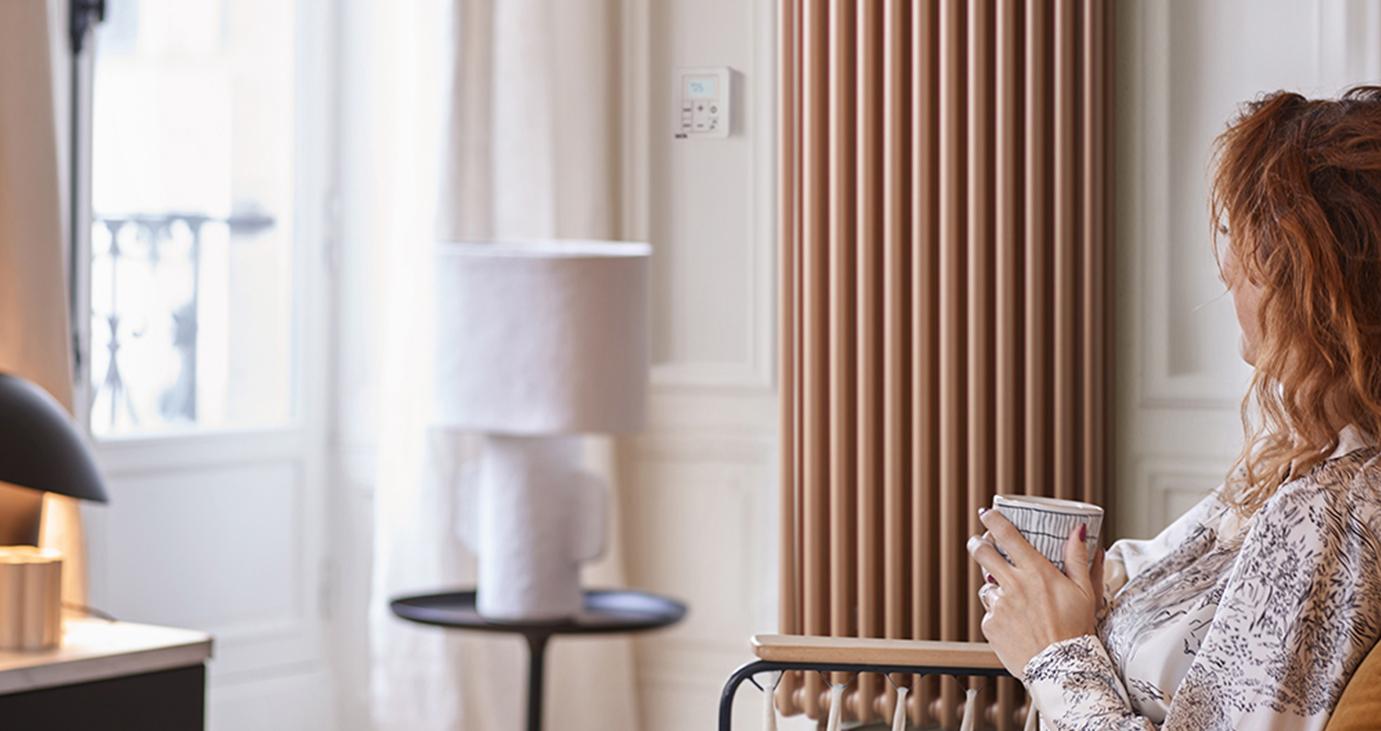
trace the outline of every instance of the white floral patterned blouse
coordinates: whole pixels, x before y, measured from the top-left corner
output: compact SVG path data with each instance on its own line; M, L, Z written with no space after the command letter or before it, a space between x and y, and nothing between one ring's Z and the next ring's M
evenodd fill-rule
M1306 476L1286 484L1249 520L1243 522L1219 500L1219 489L1151 540L1119 540L1107 550L1104 589L1109 602L1094 635L1057 642L1030 659L1022 676L1040 712L1043 729L1092 731L1119 730L1211 731L1221 729L1322 729L1348 680L1381 634L1381 450L1349 428L1333 456Z

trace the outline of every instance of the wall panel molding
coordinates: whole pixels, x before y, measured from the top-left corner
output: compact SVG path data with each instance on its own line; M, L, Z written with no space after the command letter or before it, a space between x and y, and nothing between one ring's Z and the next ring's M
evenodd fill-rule
M1171 29L1176 2L1140 2L1139 85L1132 92L1133 103L1123 121L1137 140L1135 159L1128 162L1142 186L1132 244L1139 260L1140 328L1135 361L1139 365L1140 405L1147 408L1216 409L1235 408L1239 386L1210 371L1176 372L1171 368L1169 343L1173 337L1184 337L1186 333L1175 331L1172 322L1172 307L1182 306L1169 291L1175 281L1174 261L1177 247L1206 246L1208 230L1205 225L1203 239L1196 242L1179 241L1171 230L1172 218L1164 215L1142 215L1146 212L1172 211L1172 194L1179 172L1172 168L1172 116L1177 110L1171 67L1176 41Z
M124 464L108 473L119 500L108 506L85 508L90 540L92 604L130 621L196 626L216 637L216 658L209 668L214 683L235 682L315 665L322 655L318 554L306 545L319 517L305 487L304 464L293 455L264 455L257 459L179 467L149 459L147 470ZM189 555L210 575L184 574ZM239 546L228 557L211 546ZM183 588L181 594L167 594L169 584ZM230 592L217 600L216 592Z
M1127 526L1131 529L1131 537L1151 537L1223 482L1228 463L1218 458L1210 457L1191 458L1163 455L1141 458L1135 468L1135 488L1141 500L1131 514L1138 516L1140 525Z
M1206 189L1209 149L1198 149L1199 135L1225 126L1233 104L1281 86L1310 94L1334 94L1350 82L1381 79L1381 6L1362 0L1331 0L1310 5L1282 3L1200 3L1189 0L1142 0L1127 4L1136 20L1127 26L1137 34L1134 85L1122 92L1128 95L1117 124L1135 140L1124 180L1136 184L1135 210L1123 212L1136 223L1127 230L1138 265L1136 302L1139 327L1134 361L1138 372L1138 405L1144 408L1197 411L1236 409L1251 370L1236 358L1234 338L1221 337L1234 327L1229 298L1204 282L1212 277L1205 201L1184 201L1184 190ZM1273 40L1250 41L1256 29L1248 28L1229 42L1201 38L1195 32L1214 34L1210 21L1220 15L1250 16L1247 6L1259 16L1281 21L1265 28L1307 44L1304 61L1286 75L1271 70L1220 70L1223 61L1235 64L1244 55L1260 54L1265 65ZM1196 95L1202 88L1232 88L1219 107L1205 108ZM1304 34L1290 13L1307 16ZM1198 78L1191 78L1189 65L1209 69ZM1224 50L1224 56L1203 55L1215 46ZM1185 221L1204 223L1186 227Z
M775 557L776 359L777 224L776 219L776 0L623 0L623 236L651 241L666 287L654 286L654 321L659 328L647 427L640 434L618 441L628 583L685 599L692 611L681 626L636 640L642 728L698 730L712 725L719 688L729 673L751 655L748 639L755 632L772 630L776 610ZM669 123L669 92L675 67L728 65L736 85L732 134L727 140L674 140ZM717 240L698 240L704 231L720 232ZM725 205L724 190L733 191L732 205Z
M748 466L769 469L776 439L759 432L744 430L735 432L719 430L682 430L674 432L646 433L630 440L635 454L639 461L664 465L701 462L719 465Z
M754 396L772 391L775 380L775 154L775 10L771 0L752 0L750 69L733 68L735 112L731 137L726 141L672 140L670 127L658 127L658 90L671 86L671 69L659 69L652 47L666 39L653 39L657 13L677 13L678 3L654 3L649 0L623 0L623 122L625 129L623 155L623 236L652 241L655 257L692 254L703 245L692 238L674 214L661 223L672 227L670 240L657 238L653 207L658 184L670 184L682 193L699 186L714 185L712 180L685 178L670 180L658 176L655 150L666 148L670 158L680 154L720 156L728 144L748 147L750 203L740 233L746 251L742 270L723 269L723 279L704 277L677 283L683 287L728 287L744 315L739 323L744 331L730 358L697 355L693 352L655 361L651 372L654 390L720 391ZM660 311L672 322L693 322L697 313L674 310L685 305L654 289L654 311ZM718 62L712 57L706 57L700 65ZM714 211L695 211L701 215L714 215ZM702 271L715 269L712 263Z
M1371 0L1328 0L1316 3L1317 15L1316 24L1317 34L1316 47L1318 54L1317 66L1321 82L1331 79L1350 79L1357 82L1381 82L1381 20L1381 5Z

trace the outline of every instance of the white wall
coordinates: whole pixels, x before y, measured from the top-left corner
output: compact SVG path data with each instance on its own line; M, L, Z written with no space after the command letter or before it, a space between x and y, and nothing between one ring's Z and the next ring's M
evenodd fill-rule
M1208 235L1206 184L1211 143L1241 102L1282 87L1310 95L1333 95L1348 84L1381 77L1381 6L1361 0L1135 0L1118 4L1116 102L1117 149L1115 154L1117 241L1116 308L1116 534L1151 535L1221 481L1242 440L1237 407L1250 372L1237 355L1238 334L1230 301L1218 279Z
M625 521L630 584L680 597L690 604L690 615L679 628L638 641L638 672L643 710L641 728L700 730L713 727L719 689L733 668L750 658L748 636L775 628L777 511L775 361L775 0L625 0L625 230L633 237L648 237L654 248L654 391L650 429L623 451L627 469ZM673 140L673 73L678 67L729 66L734 72L732 135L726 140ZM755 690L740 699L740 728L756 727L759 700Z

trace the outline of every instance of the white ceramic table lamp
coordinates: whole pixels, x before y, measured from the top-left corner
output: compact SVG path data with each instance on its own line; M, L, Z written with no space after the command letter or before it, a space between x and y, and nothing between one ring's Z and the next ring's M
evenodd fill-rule
M485 442L478 467L463 483L461 536L479 557L478 610L488 618L524 620L569 617L582 609L579 566L603 551L607 488L601 478L581 469L581 433L618 434L640 429L644 420L649 359L648 294L649 245L640 243L583 241L539 241L516 243L448 243L439 245L436 270L436 421L441 426L481 433Z

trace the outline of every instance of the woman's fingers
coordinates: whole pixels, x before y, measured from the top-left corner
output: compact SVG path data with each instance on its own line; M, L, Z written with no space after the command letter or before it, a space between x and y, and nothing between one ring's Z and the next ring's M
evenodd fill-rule
M1064 547L1065 569L1066 575L1077 585L1091 596L1093 592L1091 581L1088 551L1086 540L1087 525L1082 523L1074 527L1067 539Z
M976 535L969 538L967 548L972 558L989 574L993 575L997 580L999 584L1007 583L1011 576L1012 567L990 542L982 537Z
M984 583L980 588L978 594L979 598L986 611L992 611L994 603L1001 597L1001 590L997 585L989 583Z
M1093 595L1097 608L1101 609L1105 602L1104 565L1105 550L1100 546L1096 550L1091 577L1091 582L1093 591Z
M991 535L995 543L1012 559L1012 563L1018 566L1035 566L1046 559L1021 535L1020 531L997 510L988 509L980 513L979 518Z
M997 579L990 573L984 570L983 575L985 583L990 583L996 585L998 584ZM979 538L984 541L991 543L991 537L989 533L985 531Z

